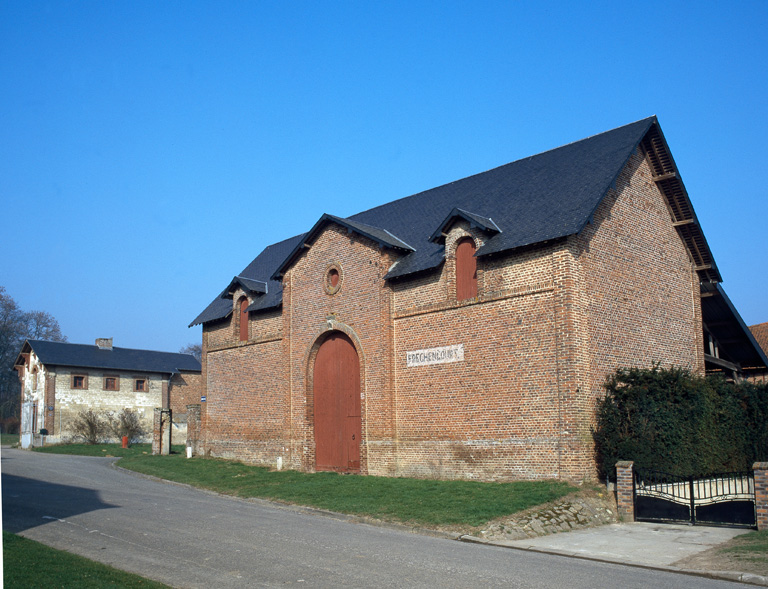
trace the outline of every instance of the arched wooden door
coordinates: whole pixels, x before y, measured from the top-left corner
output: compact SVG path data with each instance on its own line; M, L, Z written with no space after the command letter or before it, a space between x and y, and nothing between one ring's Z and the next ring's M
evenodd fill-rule
M358 355L350 339L342 332L333 332L321 345L315 358L313 378L315 443L316 447L316 470L330 470L344 472L360 471L361 412L360 407L360 371Z

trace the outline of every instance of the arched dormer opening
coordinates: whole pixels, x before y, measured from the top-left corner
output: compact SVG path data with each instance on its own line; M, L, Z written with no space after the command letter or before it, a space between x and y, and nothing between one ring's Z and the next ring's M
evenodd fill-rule
M474 240L468 236L459 240L456 247L456 300L461 301L476 298L478 294L477 277L477 260L475 256L476 248Z

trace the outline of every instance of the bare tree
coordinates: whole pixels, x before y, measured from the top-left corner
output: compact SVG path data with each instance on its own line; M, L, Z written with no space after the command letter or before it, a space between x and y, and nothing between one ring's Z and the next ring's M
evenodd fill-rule
M31 311L25 314L26 324L26 339L44 340L58 342L66 342L67 338L62 333L58 321L49 313L42 311Z
M199 343L191 343L179 349L179 353L189 354L195 357L198 361L202 361L202 345Z
M24 312L12 297L7 294L5 287L0 286L0 424L9 424L18 418L20 398L20 387L17 375L13 368L13 363L20 351L25 340L30 339L40 339L64 342L68 340L62 333L58 321L49 313L42 311L36 311Z
M12 366L17 354L19 353L23 322L23 313L13 298L7 295L4 287L0 286L0 417L3 421L4 430L11 429L16 426L17 422L12 422L13 418L18 416L18 410L20 399L20 388L17 376Z

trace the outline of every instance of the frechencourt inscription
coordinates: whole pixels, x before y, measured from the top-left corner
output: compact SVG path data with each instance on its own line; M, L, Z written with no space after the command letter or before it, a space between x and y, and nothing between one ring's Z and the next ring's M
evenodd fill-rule
M406 357L407 367L413 367L446 363L459 362L464 360L464 348L463 344L457 344L455 345L411 351L406 352Z

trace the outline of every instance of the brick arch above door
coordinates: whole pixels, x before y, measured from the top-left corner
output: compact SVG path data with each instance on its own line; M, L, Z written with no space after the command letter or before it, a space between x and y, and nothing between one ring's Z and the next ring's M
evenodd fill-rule
M314 367L318 352L327 339L335 333L340 333L346 336L354 348L359 361L359 392L360 396L361 428L360 463L359 473L367 474L367 449L364 442L367 438L366 397L366 358L360 338L353 328L346 324L334 319L327 319L322 325L306 352L304 360L305 387L304 392L306 401L305 420L307 427L307 434L304 443L315 449L314 414L315 410L314 399ZM311 457L305 454L303 461L304 469L311 470L315 468L314 450Z
M342 472L360 472L360 453L362 433L359 356L350 338L340 331L332 331L324 338L318 349L313 368L313 421L315 448L315 469Z

